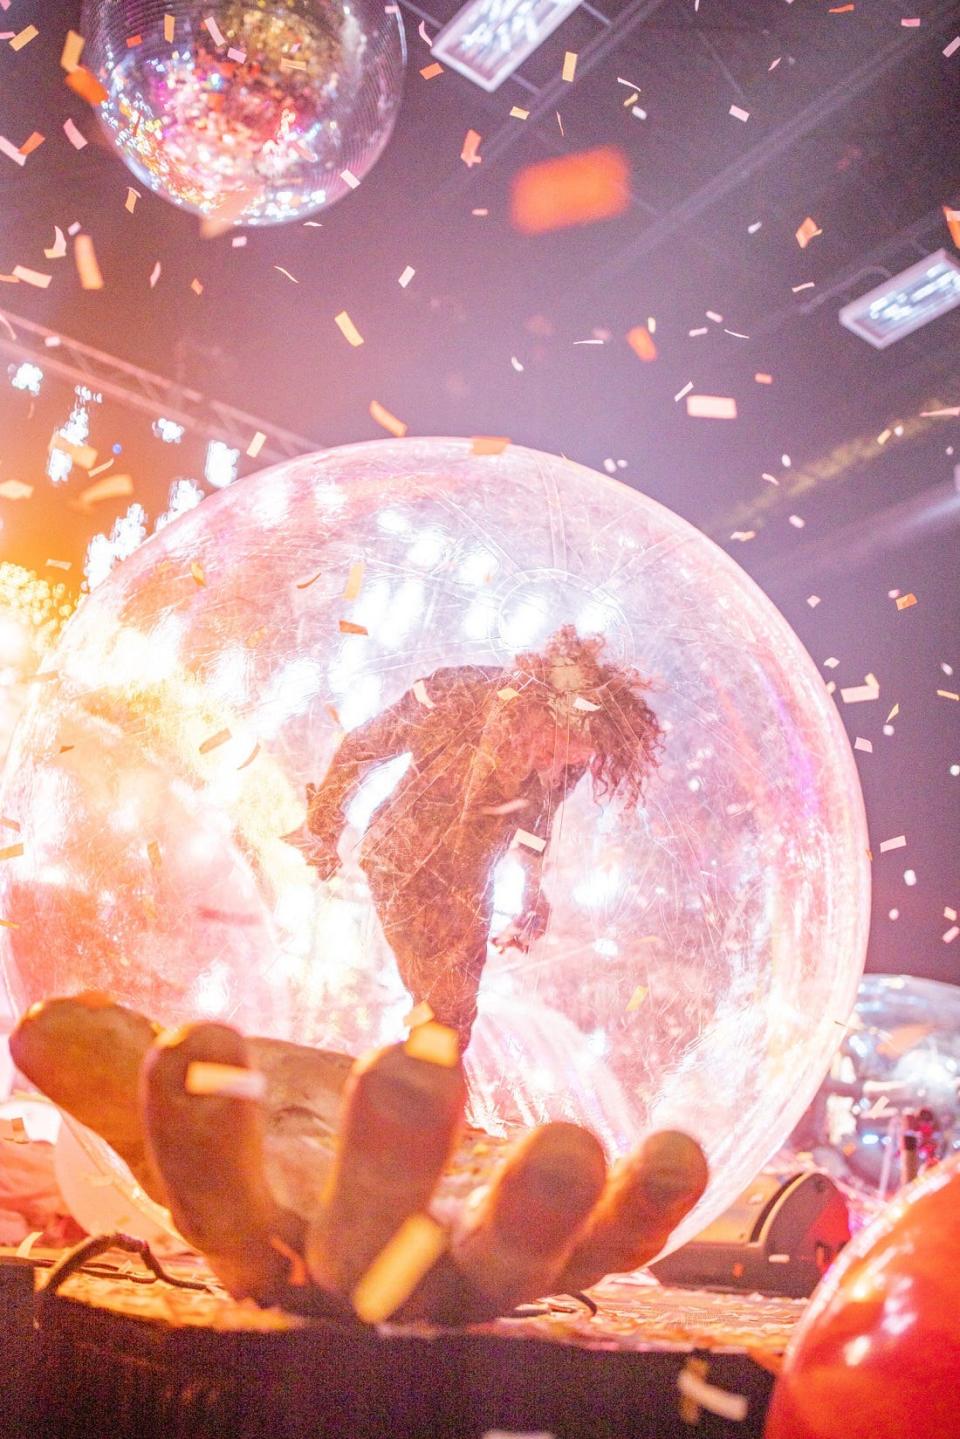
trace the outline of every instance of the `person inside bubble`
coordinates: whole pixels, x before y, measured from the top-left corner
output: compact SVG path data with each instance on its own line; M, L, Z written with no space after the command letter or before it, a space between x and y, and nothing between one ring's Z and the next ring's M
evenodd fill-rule
M541 884L542 864L558 807L588 773L595 800L637 807L647 778L657 765L663 732L645 697L652 685L637 670L605 661L603 637L581 635L570 625L560 628L539 652L522 654L503 668L473 665L440 668L414 684L396 703L344 737L321 783L308 785L305 825L286 837L325 881L340 868L339 846L349 802L368 772L392 758L409 753L409 765L395 789L375 811L360 842L359 857L384 934L414 1003L427 1003L437 1021L455 1030L463 1049L469 1041L494 913L494 881L497 864L511 847L525 867L525 901L520 915L492 941L500 949L512 946L524 951L547 930L550 912Z

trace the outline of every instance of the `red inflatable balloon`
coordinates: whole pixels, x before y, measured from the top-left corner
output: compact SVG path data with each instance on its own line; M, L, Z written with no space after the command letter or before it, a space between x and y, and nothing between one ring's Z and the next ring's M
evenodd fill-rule
M913 1435L929 1439L960 1439L960 1160L943 1164L910 1186L850 1243L819 1286L790 1343L767 1417L766 1439L902 1439Z

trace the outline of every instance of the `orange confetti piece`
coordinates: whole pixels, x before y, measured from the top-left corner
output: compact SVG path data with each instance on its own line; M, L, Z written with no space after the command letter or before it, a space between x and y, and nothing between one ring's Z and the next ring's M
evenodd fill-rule
M89 70L79 65L76 69L66 75L65 83L80 97L92 106L97 106L103 103L108 97L108 93L99 80Z
M530 111L517 106L513 106L510 111L510 117L526 121L529 116Z
M128 187L125 204L125 208L130 214L134 213L138 199L140 198L140 192L136 191L133 187Z
M430 1010L430 1018L419 1019L412 1025L412 1031L404 1045L405 1052L411 1057L446 1068L455 1068L459 1061L459 1046L457 1034L454 1030L434 1021Z
M796 240L801 249L805 248L813 238L822 234L822 231L811 217L806 217L795 233Z
M82 509L107 500L130 497L133 493L133 482L130 474L121 474L106 477L83 490L77 497L77 505Z
M256 431L246 451L247 456L251 458L256 458L260 453L267 438L264 432Z
M146 847L147 857L152 868L159 869L162 865L162 855L159 843L155 840L150 840Z
M541 162L524 168L514 178L511 199L511 220L515 228L526 234L537 234L614 217L624 212L629 202L627 160L620 150L612 147L604 147Z
M831 7L828 11L828 13L839 14L849 13L855 11L855 6L853 3L835 7Z
M648 989L642 985L638 985L631 996L626 1007L628 1013L638 1010L646 997Z
M334 321L350 345L354 347L360 347L364 342L363 338L352 321L348 313L344 310L334 317Z
M141 34L137 34L127 38L126 43L126 47L129 49L135 48L141 44L143 38Z
M39 132L34 131L20 148L20 153L27 157L45 142L45 136Z
M389 1318L411 1294L425 1274L439 1259L447 1244L445 1232L437 1222L425 1214L415 1214L404 1222L380 1252L357 1284L351 1296L351 1302L358 1317L366 1323L379 1323Z
M759 372L754 375L755 382L759 384L769 385L773 383L773 377L765 373Z
M471 453L475 455L497 455L503 452L511 442L508 437L478 436L471 439Z
M14 36L9 42L11 50L19 51L36 38L39 33L37 27L33 25L29 25Z
M464 139L460 159L469 167L482 162L482 158L477 152L482 139L481 135L473 129L469 129Z
M194 278L191 283L190 289L198 296L202 295L204 287L200 279Z
M342 598L348 601L355 600L359 595L363 584L365 569L365 564L363 560L358 560L351 564Z
M232 737L231 731L227 728L224 728L214 734L200 744L198 752L202 755L205 755L227 743Z
M913 593L908 593L897 598L896 603L896 607L898 611L914 606L918 603L917 598Z
M190 568L191 575L197 585L202 587L206 585L205 571L199 562L193 561Z
M425 80L429 80L438 76L443 73L443 68L440 64L435 62L421 69L420 74Z
M300 590L304 590L312 586L320 577L324 573L324 569L322 568L308 579L302 582L296 583L296 588Z
M24 852L24 847L22 843L18 843L13 845L0 849L0 861L22 856Z
M71 29L66 36L60 61L61 68L68 72L73 72L79 67L80 57L85 44L84 36Z
M575 78L578 56L577 52L571 52L567 51L565 54L562 68L561 77L564 82L572 83Z
M164 38L167 43L173 43L175 36L175 16L169 13L164 15Z
M85 444L73 442L61 433L57 431L50 442L50 449L62 451L70 456L71 460L85 470L90 470L96 462L98 451L93 447Z
M339 622L339 629L342 634L362 636L367 636L369 632L366 627L347 620L341 619Z
M943 211L952 241L955 246L960 250L960 210L954 210L947 206L943 206Z
M74 248L74 259L83 290L98 290L103 288L104 283L97 259L92 239L89 235L81 233L75 237Z
M407 433L408 428L407 424L399 419L376 401L370 401L369 412L373 420L390 433L399 438L404 437Z
M645 362L651 362L656 360L658 352L654 340L646 326L635 326L626 335L627 342L639 359Z
M260 742L257 741L251 753L237 768L238 773L248 767L256 758L260 751Z

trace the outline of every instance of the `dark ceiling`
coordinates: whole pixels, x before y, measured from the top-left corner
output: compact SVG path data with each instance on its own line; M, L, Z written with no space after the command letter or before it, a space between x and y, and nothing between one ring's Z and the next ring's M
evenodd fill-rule
M838 325L840 306L934 249L952 246L941 208L960 198L960 51L941 53L960 31L960 4L917 0L626 0L583 6L491 97L451 71L425 82L418 71L431 60L417 25L432 36L457 6L448 0L434 12L403 5L411 64L395 138L361 188L311 226L250 231L245 249L199 237L197 221L148 194L126 213L127 171L102 144L76 152L61 134L68 113L93 138L92 113L64 87L59 58L65 29L79 25L79 0L13 0L0 22L14 31L36 22L41 35L19 54L0 46L0 131L18 145L35 129L48 139L21 169L0 156L0 272L21 264L42 270L54 228L79 220L94 238L106 286L85 294L66 260L47 291L5 285L0 306L328 445L382 435L368 411L375 399L421 434L499 434L601 467L605 459L627 461L619 476L676 509L730 549L779 604L819 664L832 655L839 685L879 677L880 703L840 708L851 733L873 740L873 754L858 753L874 843L905 832L908 848L875 857L874 923L869 968L960 980L960 943L944 944L945 908L960 906L959 704L945 696L960 686L958 552L960 419L920 413L960 405L960 310L879 353ZM631 205L620 218L531 239L509 225L510 183L526 164L600 144L616 144L630 159ZM24 560L41 529L79 562L91 530L111 523L114 507L90 521L73 513L16 449L17 417L6 385L0 405L7 459L0 470L38 485L30 507L3 506L5 557ZM673 397L690 382L696 391L736 398L736 422L693 420ZM623 336L655 316L658 360L642 364ZM144 462L136 493L155 514L167 493ZM348 348L332 318L346 308L366 339L361 349ZM482 164L467 168L459 156L467 129L480 132ZM809 215L823 232L801 250L794 233ZM574 84L559 78L565 50L579 54ZM646 119L632 114L621 78L637 87ZM892 590L914 591L918 604L898 612ZM895 702L901 707L889 736L881 728ZM397 279L408 264L417 274L405 290Z

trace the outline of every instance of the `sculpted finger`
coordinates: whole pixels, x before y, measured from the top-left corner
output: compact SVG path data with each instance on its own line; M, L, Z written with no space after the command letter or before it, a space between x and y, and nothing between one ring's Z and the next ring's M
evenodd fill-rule
M310 1276L323 1287L348 1296L405 1222L425 1209L456 1142L462 1123L466 1092L456 1033L434 1023L415 1028L406 1043L388 1047L358 1062L347 1084L336 1158L320 1217L309 1226L306 1255Z
M148 1158L138 1096L140 1067L157 1034L157 1027L141 1014L115 1003L105 994L88 992L70 997L53 998L32 1006L24 1015L10 1038L10 1051L17 1068L59 1107L101 1136L125 1162L148 1195L161 1204L166 1202L159 1176Z
M591 1133L573 1124L551 1123L536 1130L520 1142L495 1179L474 1224L456 1245L453 1257L463 1288L457 1292L459 1304L474 1305L482 1312L459 1314L460 1320L509 1311L516 1304L559 1291L558 1280L582 1228L603 1190L606 1167L601 1145Z
M261 1102L265 1174L268 1187L281 1205L309 1220L319 1213L321 1196L334 1161L337 1126L345 1086L354 1061L348 1056L271 1039L246 1038L249 1062L264 1075L265 1091Z
M220 1024L199 1024L163 1033L150 1051L143 1066L142 1091L149 1149L163 1180L174 1221L186 1240L202 1252L219 1278L236 1298L251 1297L262 1303L288 1302L289 1290L308 1287L302 1257L303 1223L276 1203L264 1179L260 1095L263 1077L251 1067L245 1042L237 1032Z
M564 1270L559 1287L562 1292L576 1292L596 1283L608 1274L631 1271L649 1262L660 1251L673 1229L700 1198L707 1184L708 1170L703 1152L693 1139L673 1130L650 1135L639 1151L615 1169Z

